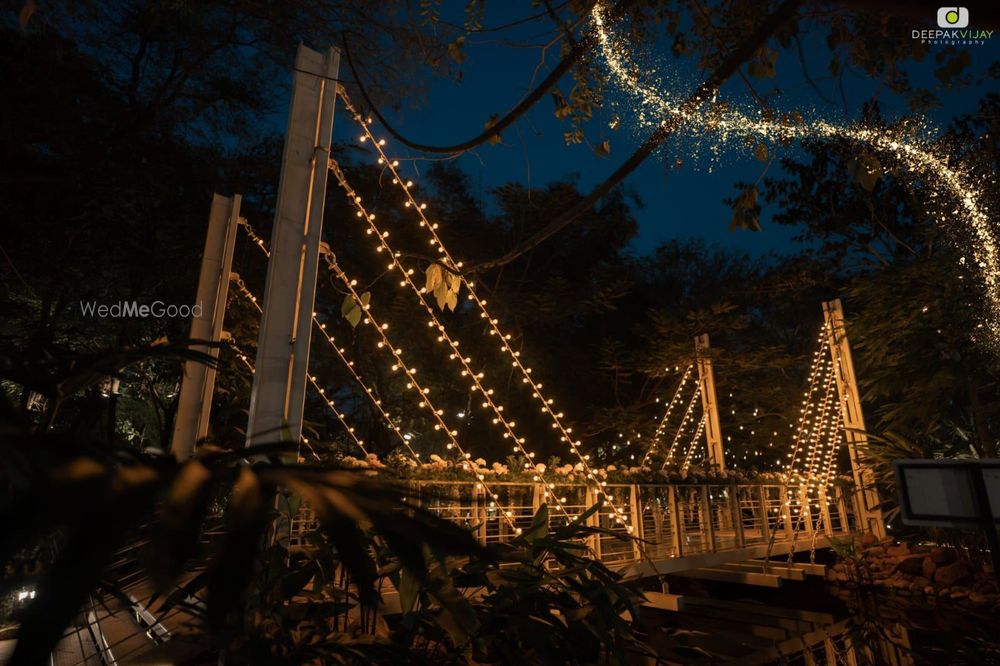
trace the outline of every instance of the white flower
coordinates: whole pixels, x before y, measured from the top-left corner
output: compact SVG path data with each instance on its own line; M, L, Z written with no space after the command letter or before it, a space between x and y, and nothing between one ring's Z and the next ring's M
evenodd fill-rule
M478 458L474 461L477 467L485 467L487 463L486 462L483 458Z
M545 472L546 470L546 465L543 463L539 463L535 465L535 468L536 472L540 473L540 474Z
M437 454L431 454L430 456L430 460L434 463L442 462L444 460Z

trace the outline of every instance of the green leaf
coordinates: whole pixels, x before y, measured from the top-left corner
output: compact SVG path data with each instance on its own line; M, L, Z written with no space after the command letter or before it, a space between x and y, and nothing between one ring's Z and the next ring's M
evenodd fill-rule
M342 304L341 311L342 315L348 322L355 329L361 320L362 315L370 300L371 292L365 292L359 296L360 306L352 293L346 296Z
M399 595L399 600L401 612L405 614L411 612L414 608L420 592L421 586L420 578L404 569L400 570Z

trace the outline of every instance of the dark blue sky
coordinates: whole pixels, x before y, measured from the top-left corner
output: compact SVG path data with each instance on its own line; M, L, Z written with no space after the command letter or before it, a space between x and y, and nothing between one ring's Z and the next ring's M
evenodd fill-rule
M717 160L687 156L690 146L672 143L648 160L625 181L646 205L637 214L642 230L633 245L638 252L646 252L667 239L695 237L711 243L756 254L794 251L793 230L768 223L768 209L763 210L761 233L727 231L732 212L721 200L734 194L734 182L755 180L763 167L748 150L729 145ZM505 32L473 35L467 41L462 81L439 78L428 72L422 83L426 91L424 98L404 103L399 114L384 110L400 132L421 143L452 144L478 134L491 114L503 114L526 93L539 58L539 49L511 47L510 41L538 44L551 37L551 24L541 20ZM484 146L458 159L488 204L488 189L510 181L537 186L574 176L585 191L602 180L640 144L646 133L630 120L626 98L612 86L608 100L621 118L621 128L614 132L606 128L611 109L597 115L588 131L611 140L611 157L599 158L588 145L567 146L562 138L569 124L555 119L553 102L547 95L516 126L505 131L500 146ZM841 123L859 119L865 102L877 97L885 117L891 119L907 113L904 101L891 94L880 82L853 70L844 76L843 93L827 71L830 56L825 34L804 24L802 39L807 67L820 92L806 81L796 50L782 50L777 61L777 79L750 79L757 91L778 111L799 111L808 119L820 117ZM942 91L934 75L934 53L944 46L932 46L930 56L908 68L913 85L942 93L944 107L934 112L931 121L942 126L955 115L974 112L978 98L988 90L977 88ZM676 93L687 94L700 80L687 59L675 59L666 47L647 54L649 63L662 72L676 71L663 85ZM527 3L489 2L484 26L500 25L538 10ZM1000 57L999 35L985 45L969 47L975 73ZM721 96L742 103L750 101L745 85L735 77L723 89ZM335 137L348 141L355 133L348 122L340 121L335 127ZM558 48L551 48L536 79L540 80L558 59ZM795 156L799 151L795 147L782 150L778 157ZM935 26L931 15L925 25L913 25L914 30ZM443 18L461 23L462 15L448 17L448 7ZM401 148L400 159L417 154ZM567 76L561 87L567 94L571 83ZM780 174L776 161L768 175ZM419 169L427 165L418 161L408 168ZM674 164L679 156L685 160L679 168ZM910 40L909 32L895 38Z

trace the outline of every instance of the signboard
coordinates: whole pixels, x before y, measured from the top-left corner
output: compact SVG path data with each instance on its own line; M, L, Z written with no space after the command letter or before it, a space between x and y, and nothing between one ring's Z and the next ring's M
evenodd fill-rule
M1000 523L1000 460L902 460L893 462L896 478L903 524L944 527L976 528L988 523Z

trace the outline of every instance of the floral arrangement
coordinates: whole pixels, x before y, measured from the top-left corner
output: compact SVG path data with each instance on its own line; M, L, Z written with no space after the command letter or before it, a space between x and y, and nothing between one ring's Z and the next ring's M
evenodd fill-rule
M416 480L471 481L482 475L487 479L502 482L534 483L541 474L551 482L586 484L587 478L582 463L564 463L558 458L552 458L546 463L528 464L512 456L504 462L487 463L483 458L450 460L433 453L425 463L393 453L384 461L374 454L361 458L345 455L336 458L335 462L346 468L359 469ZM694 465L684 474L677 470L652 468L647 466L618 466L610 464L594 470L601 479L611 484L630 484L634 483L655 484L785 484L789 478L780 472L763 472L756 469L718 471ZM850 485L854 482L848 475L833 479L834 485Z

